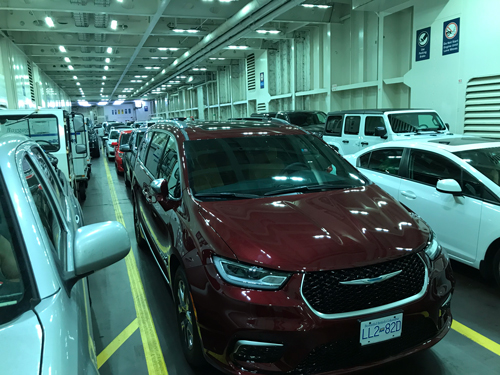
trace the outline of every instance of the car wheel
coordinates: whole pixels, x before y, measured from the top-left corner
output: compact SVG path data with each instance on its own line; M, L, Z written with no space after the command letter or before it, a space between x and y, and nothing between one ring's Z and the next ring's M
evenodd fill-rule
M134 228L136 240L139 249L144 250L148 248L146 241L142 236L140 226L138 212L137 201L134 195L133 204Z
M498 286L500 286L500 248L496 253L493 259L492 266L492 277Z
M176 307L176 311L178 327L182 347L186 360L192 367L197 368L203 367L206 363L202 353L201 341L199 337L198 328L195 315L188 281L185 272L180 266L175 274L174 283L174 296Z
M125 172L124 174L124 178L126 187L130 188L131 186L131 184L128 178L128 172Z
M86 200L86 189L85 184L81 183L79 183L78 188L78 198L80 202L82 202Z

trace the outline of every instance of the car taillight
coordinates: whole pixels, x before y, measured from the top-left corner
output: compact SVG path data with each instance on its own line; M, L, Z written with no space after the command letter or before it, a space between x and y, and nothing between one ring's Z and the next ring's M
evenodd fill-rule
M117 142L113 142L112 144L111 142L111 146L116 146L119 144Z

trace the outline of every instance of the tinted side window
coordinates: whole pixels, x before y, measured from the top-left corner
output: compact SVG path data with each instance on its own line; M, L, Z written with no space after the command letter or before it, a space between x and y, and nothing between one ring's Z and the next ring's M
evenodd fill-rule
M135 143L135 147L139 147L141 145L141 141L143 140L145 133L143 132L139 132L138 134L137 132Z
M341 136L342 128L342 123L343 117L341 116L330 116L332 117L328 117L326 125L326 129L325 129L328 134L332 136Z
M403 152L403 148L396 148L394 149L386 149L374 151L371 154L368 169L389 174L394 175L398 175Z
M176 198L179 198L181 189L180 188L178 154L174 137L170 137L168 142L164 153L160 162L159 169L159 176L157 177L167 180L168 184L168 188L169 194Z
M151 132L146 134L144 141L140 146L138 153L138 158L142 161L144 162L146 157L148 146L151 139L152 134Z
M367 153L359 157L358 162L358 167L361 168L368 168L369 163L371 154L370 152Z
M276 117L279 119L286 120L286 117L282 114L278 114Z
M384 118L380 116L367 116L365 120L365 129L364 134L367 135L374 136L375 128L380 127L386 128L384 120Z
M431 185L435 186L438 180L445 179L453 179L457 181L461 181L461 169L454 163L442 156L431 152L419 151L413 151L411 153L409 163L409 177L414 180Z
M348 134L357 135L359 132L360 123L361 117L359 116L347 116L345 121L344 134Z
M157 176L158 164L161 156L169 137L166 133L155 132L152 137L148 151L145 163L146 167L153 176Z
M28 159L24 157L23 164L24 175L27 181L28 187L34 203L34 207L38 214L44 230L50 242L52 249L59 259L63 259L63 231L57 213L49 196L48 190L42 178Z

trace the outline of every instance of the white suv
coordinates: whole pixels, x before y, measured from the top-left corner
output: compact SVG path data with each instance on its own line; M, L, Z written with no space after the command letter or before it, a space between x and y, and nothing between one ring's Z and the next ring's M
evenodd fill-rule
M369 146L389 141L417 139L418 140L429 137L434 138L450 135L448 128L435 110L394 110L375 109L371 110L353 110L328 113L323 140L334 147L342 155L347 155L355 153Z
M409 141L390 142L370 147L346 158L366 176L399 201L424 219L436 233L439 241L453 259L481 270L484 277L494 277L500 285L500 142L489 139L458 136L451 136L421 142Z

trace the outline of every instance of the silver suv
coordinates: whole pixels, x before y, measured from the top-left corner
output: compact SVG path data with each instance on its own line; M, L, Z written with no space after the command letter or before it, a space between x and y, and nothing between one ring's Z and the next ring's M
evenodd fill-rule
M84 226L81 208L63 174L57 174L47 156L37 143L22 135L8 134L0 137L0 349L1 374L98 374L86 276L123 258L130 250L130 240L124 227L116 221Z

